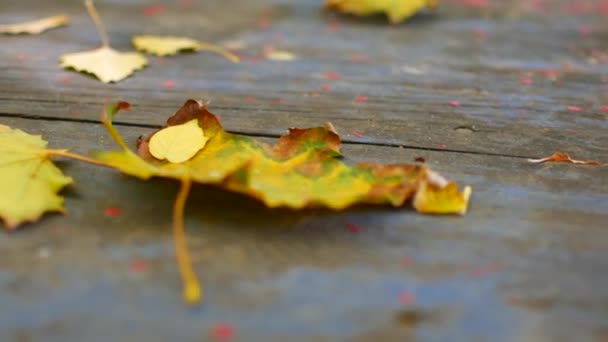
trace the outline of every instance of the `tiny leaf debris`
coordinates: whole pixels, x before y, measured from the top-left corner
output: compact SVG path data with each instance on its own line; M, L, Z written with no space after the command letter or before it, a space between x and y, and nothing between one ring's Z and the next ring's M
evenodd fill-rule
M60 57L60 65L65 68L71 68L77 71L91 73L104 83L117 82L126 78L136 71L144 68L147 64L147 59L139 53L135 52L120 52L110 47L109 42L105 28L95 8L92 0L85 0L85 5L99 33L102 44L100 48L89 51L65 54Z
M261 201L269 207L286 207L294 209L309 207L326 207L337 211L359 203L401 206L412 198L416 210L423 213L444 214L465 214L471 189L467 187L460 193L456 186L423 165L383 165L368 163L349 166L340 161L340 138L331 125L304 129L292 128L272 146L268 145L250 137L226 132L215 115L208 111L204 103L189 99L175 114L168 118L166 125L146 138L139 137L136 150L129 149L111 123L118 110L129 108L129 103L121 102L106 107L102 115L102 122L121 150L94 152L93 158L104 165L117 169L128 175L144 179L160 177L178 180L181 184L174 207L173 222L177 260L184 286L183 295L186 302L193 304L199 302L201 297L201 288L190 264L183 228L184 207L192 182L215 185L231 191L248 195Z
M0 25L0 33L5 34L10 34L14 35L21 34L31 34L33 35L40 34L48 30L66 25L68 21L68 16L64 15L58 15L21 23L13 24Z
M0 189L2 189L2 196L0 196L0 216L3 220L7 229L12 230L24 222L36 221L44 213L50 211L63 212L63 198L57 194L65 186L72 183L72 179L64 175L52 162L49 157L55 154L60 154L66 150L46 150L47 142L39 136L31 135L17 129L13 129L7 126L0 125Z
M577 164L597 166L601 165L601 163L597 161L583 161L572 159L568 153L560 152L555 152L554 154L548 157L537 159L527 159L531 163L538 163L553 162L557 162Z
M234 63L239 63L239 57L227 50L219 46L212 44L195 40L187 37L169 36L141 35L137 35L132 38L132 43L137 50L159 56L170 56L175 55L181 51L210 51L219 54Z
M437 7L437 0L401 0L397 1L391 0L325 0L325 7L331 9L359 16L366 16L384 12L388 17L391 23L397 23L407 19L425 8L433 8Z

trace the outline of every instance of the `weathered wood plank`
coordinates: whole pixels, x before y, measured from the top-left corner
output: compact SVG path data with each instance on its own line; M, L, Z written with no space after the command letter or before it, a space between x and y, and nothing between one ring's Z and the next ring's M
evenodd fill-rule
M345 212L268 210L251 200L197 185L188 203L186 224L196 269L206 284L207 301L201 310L188 310L180 303L178 279L170 242L170 209L177 184L162 180L146 182L122 176L112 170L66 161L59 164L77 183L66 192L67 217L52 215L13 234L0 234L0 340L118 340L127 337L137 340L205 340L216 321L233 323L238 339L250 341L364 340L378 335L389 341L408 338L471 340L477 338L499 341L528 340L592 340L603 333L608 313L606 232L608 188L606 167L587 167L559 164L534 165L515 158L423 151L431 166L461 184L471 184L474 189L470 213L464 217L436 217L419 215L408 209L362 208ZM2 118L1 123L45 136L53 147L75 146L77 152L115 147L99 124ZM364 145L345 145L347 163L368 160L387 163L410 161L422 151ZM129 143L149 129L120 127L120 131ZM415 299L411 305L399 304L399 293L410 290ZM106 207L121 208L122 214L116 218L103 216ZM344 228L351 222L362 229L355 235ZM132 261L143 262L146 270L130 269Z
M11 44L12 49L1 49L0 112L10 115L29 115L96 120L100 104L121 98L131 101L142 109L120 118L120 122L159 125L169 113L188 97L211 99L225 121L237 131L276 135L286 126L311 126L330 120L345 132L359 130L366 136L352 141L460 151L530 157L565 150L585 158L600 158L608 154L606 113L599 109L607 100L608 85L601 80L608 75L607 66L589 58L591 51L606 49L606 27L596 15L568 19L562 13L540 19L535 14L498 11L486 19L478 19L478 13L450 10L438 16L391 28L372 22L362 22L340 17L337 32L328 32L326 23L336 17L317 13L317 1L285 2L248 2L240 7L248 15L235 17L230 6L221 6L221 2L208 2L191 10L180 9L167 1L165 14L151 17L140 15L145 2L127 6L101 2L99 6L112 23L110 30L117 47L128 49L131 35L139 33L171 33L191 35L218 42L239 42L245 47L240 51L247 56L260 56L266 44L296 53L298 60L288 63L265 61L232 65L212 55L186 55L154 62L148 69L117 85L103 85L91 78L60 70L54 66L60 53L86 49L97 44L96 33L79 6L54 5L74 14L74 23L68 28L52 31L40 37L0 37L0 44ZM25 4L20 15L51 11L52 6L35 9ZM594 29L582 40L576 32L583 23ZM178 25L174 19L177 14L196 25ZM545 77L545 70L554 70L558 81ZM487 38L479 39L473 34L475 29L483 30ZM327 79L326 71L338 73L340 80ZM269 22L269 28L260 29L257 24L262 18ZM161 87L166 80L175 82L175 87L168 89ZM533 85L520 85L520 78L532 79ZM356 96L368 96L367 103L355 102ZM571 112L567 106L581 106L582 112ZM459 101L462 107L449 107L449 101ZM321 91L322 86L330 86L330 91ZM25 55L25 60L17 60L20 53ZM474 127L474 131L457 128ZM6 22L8 13L0 16Z

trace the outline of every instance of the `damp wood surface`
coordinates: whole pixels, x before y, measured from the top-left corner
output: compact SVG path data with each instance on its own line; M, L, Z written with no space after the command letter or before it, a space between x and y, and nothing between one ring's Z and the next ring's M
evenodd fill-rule
M61 54L91 49L99 45L98 35L79 0L0 2L0 24L18 22L64 13L70 16L70 25L35 36L0 36L0 123L44 136L53 148L72 147L79 153L116 147L98 122L102 104L126 99L133 110L119 114L114 122L129 144L157 127L189 98L210 100L210 110L219 115L226 130L257 136L270 142L290 127L310 127L332 122L343 138L345 162L409 163L422 156L432 168L461 185L473 186L469 213L465 217L419 215L410 209L363 207L343 212L271 210L254 201L206 186L195 186L187 205L185 224L195 269L206 289L203 306L190 310L180 302L180 285L170 230L171 208L178 184L166 180L140 181L109 170L64 160L58 164L76 183L65 190L67 216L50 215L13 233L0 235L0 341L131 340L214 341L218 324L233 327L232 341L447 341L607 341L608 325L608 168L561 164L530 164L526 159L544 157L561 150L578 159L608 162L608 19L600 1L489 1L486 6L470 7L472 2L451 0L442 4L438 13L420 15L401 25L387 25L383 16L361 19L320 11L320 0L208 1L95 1L115 49L131 50L130 37L141 33L182 35L236 48L244 60L236 65L208 52L188 53L169 58L149 57L150 66L118 84L104 84L91 77L58 68L58 59ZM297 59L288 62L267 60L264 53L272 49L291 52Z

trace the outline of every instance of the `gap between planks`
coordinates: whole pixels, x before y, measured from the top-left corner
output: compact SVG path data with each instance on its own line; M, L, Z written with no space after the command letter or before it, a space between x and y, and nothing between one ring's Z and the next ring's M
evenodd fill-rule
M404 144L361 141L357 141L341 137L342 144L376 146L380 147L401 148L424 151L429 151L453 153L497 157L505 157L521 159L525 159L536 158L532 156L528 156L494 153L482 152L443 148L438 148L426 147ZM0 113L0 117L17 118L31 120L67 122L91 124L102 125L101 121L89 119L76 119L24 114L10 113ZM249 131L229 130L225 130L230 133L254 137L273 138L278 138L282 135L276 134L272 134ZM162 127L160 125L142 124L113 121L113 125L117 126L130 127L150 128L157 129Z

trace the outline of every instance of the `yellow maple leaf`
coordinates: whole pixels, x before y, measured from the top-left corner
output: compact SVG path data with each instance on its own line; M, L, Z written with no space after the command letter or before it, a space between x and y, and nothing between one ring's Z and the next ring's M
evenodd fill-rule
M181 51L189 51L187 50L200 51L204 50L218 53L236 64L239 60L238 56L219 46L199 41L188 37L168 36L142 35L137 35L132 38L132 43L137 50L160 56L167 56L174 55Z
M406 19L412 16L421 10L427 8L434 8L438 5L436 0L325 0L325 7L354 15L363 16L380 13L385 13L393 24Z
M13 229L20 223L37 220L44 212L53 211L63 212L63 198L57 194L64 187L72 182L72 178L65 176L51 161L49 157L55 153L61 154L63 150L52 151L46 149L47 143L39 136L30 135L20 130L12 129L8 126L0 125L0 215L8 229Z
M99 32L102 43L102 47L94 50L74 53L65 54L60 57L60 65L65 68L72 68L77 71L86 72L94 75L104 83L117 82L131 75L136 71L144 68L147 64L147 59L139 53L135 52L120 52L110 47L105 29L94 7L92 0L86 0L85 5Z
M56 28L67 24L69 18L65 15L56 15L58 16L53 16L36 20L15 24L4 25L0 25L0 33L7 34L39 34L46 31L50 29Z
M172 163L181 163L186 161L194 156L199 151L203 148L208 139L204 134L203 130L198 124L198 120L193 119L185 123L178 125L167 127L157 132L149 141L149 151L154 157L160 160L167 160Z

